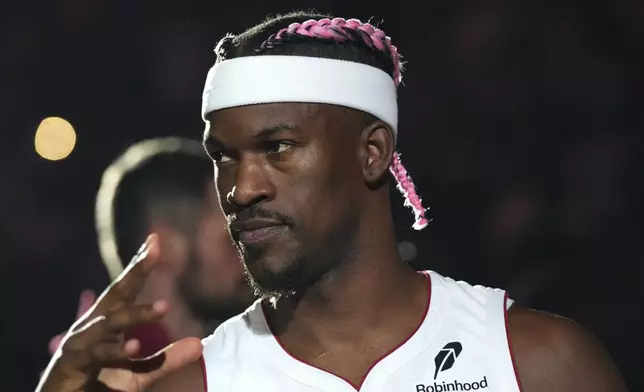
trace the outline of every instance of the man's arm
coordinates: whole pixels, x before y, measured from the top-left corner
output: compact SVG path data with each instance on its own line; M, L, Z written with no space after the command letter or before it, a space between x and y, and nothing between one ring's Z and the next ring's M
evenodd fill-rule
M627 388L624 381L612 359L597 338L579 324L561 317L514 306L508 311L508 324L510 340L523 392L568 392L573 391L596 392L626 392Z

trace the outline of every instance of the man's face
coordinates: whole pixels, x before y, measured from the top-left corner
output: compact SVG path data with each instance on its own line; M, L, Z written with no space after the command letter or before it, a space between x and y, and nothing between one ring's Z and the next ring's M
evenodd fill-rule
M204 215L197 229L195 238L191 239L190 252L183 275L179 280L180 288L192 309L200 319L222 321L242 312L251 304L254 298L252 291L245 280L244 271L239 252L232 242L227 229L226 220L221 211L214 184L210 184L210 191Z
M344 254L349 248L358 224L363 183L358 151L359 131L355 129L358 125L348 109L323 105L293 104L264 104L223 110L210 114L205 144L217 167L217 186L224 213L228 219L231 236L241 251L246 269L256 290L262 294L282 295L292 293L309 285L351 255ZM232 192L233 200L227 196Z

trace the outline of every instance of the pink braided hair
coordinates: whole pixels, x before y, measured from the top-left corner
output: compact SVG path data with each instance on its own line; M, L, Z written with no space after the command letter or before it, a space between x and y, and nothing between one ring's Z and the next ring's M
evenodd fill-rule
M397 187L406 199L404 205L412 208L415 216L415 222L413 226L414 230L420 230L427 226L428 222L429 222L425 215L426 210L422 205L422 200L415 190L415 186L407 171L401 162L399 153L395 151L390 169L390 170L397 182Z
M364 23L357 19L351 19L337 18L331 19L326 18L318 20L309 20L302 23L293 23L286 28L279 30L276 34L272 35L260 45L259 52L273 47L285 38L285 34L295 35L312 38L318 38L337 41L341 43L348 41L363 41L369 48L373 48L392 58L394 68L393 73L393 78L397 87L402 81L402 65L401 58L396 47L391 44L391 38L387 36L383 31L368 23Z
M370 48L376 49L391 58L393 65L393 78L397 87L402 81L402 66L401 57L396 47L391 43L391 39L381 30L368 23L364 23L357 19L349 19L337 18L331 19L325 18L318 20L311 20L301 23L294 23L272 35L260 45L256 52L263 52L285 42L288 35L333 40L340 43L348 41L363 42ZM419 196L416 191L414 183L400 160L400 154L395 151L390 170L397 182L397 187L405 198L405 205L413 209L415 217L414 229L420 230L427 226L428 220L425 215L426 211Z

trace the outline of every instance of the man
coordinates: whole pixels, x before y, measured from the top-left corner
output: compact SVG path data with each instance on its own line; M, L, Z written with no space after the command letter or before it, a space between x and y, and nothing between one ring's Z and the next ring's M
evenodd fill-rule
M293 14L272 19L238 36L225 38L217 47L218 62L207 77L202 110L208 125L204 142L217 167L217 183L221 204L255 290L263 297L244 313L226 322L201 344L197 339L184 339L151 359L133 362L126 359L138 350L138 342L117 339L119 332L139 323L160 318L169 310L164 300L137 309L127 304L163 253L154 234L117 284L108 289L94 310L75 326L50 368L40 391L95 391L107 388L127 392L141 391L162 386L187 391L422 391L483 390L493 392L622 391L626 389L617 369L599 343L581 327L571 321L514 306L502 291L459 283L432 272L417 273L399 259L390 209L387 172L391 170L417 216L417 227L424 226L423 207L394 149L398 135L396 97L401 65L397 50L381 30L356 20L328 19L321 15ZM109 368L118 362L120 370Z
M130 331L128 335L139 340L142 346L138 356L152 355L175 340L192 336L206 337L221 322L243 311L253 300L252 292L244 280L243 269L239 256L227 232L212 179L213 173L212 165L199 142L177 138L158 138L140 142L130 147L104 172L96 203L96 224L101 257L111 278L115 279L124 268L123 260L129 260L149 232L158 233L164 256L154 274L149 277L138 298L138 302L145 303L151 299L164 298L170 302L172 310L162 323L145 325ZM81 294L79 306L79 318L92 304L94 300L92 291L86 291ZM64 335L59 335L50 341L50 350L53 355Z

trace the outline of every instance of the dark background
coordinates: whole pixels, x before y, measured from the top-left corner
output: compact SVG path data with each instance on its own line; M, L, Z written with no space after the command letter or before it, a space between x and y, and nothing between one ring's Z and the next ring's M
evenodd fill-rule
M3 4L0 20L0 262L2 313L0 336L2 369L1 392L31 391L48 358L47 340L71 324L81 288L103 289L108 279L98 257L93 222L94 201L102 170L130 143L153 136L172 135L200 138L203 127L199 113L202 84L214 58L212 49L224 32L240 32L262 20L265 15L310 6L341 16L379 20L408 62L401 93L400 151L434 220L424 232L413 232L411 214L400 206L401 198L394 196L400 239L416 246L413 264L474 283L506 288L520 303L569 316L586 325L605 342L634 390L644 390L642 367L642 231L643 95L644 3L634 0L580 1L401 1L382 3L355 1L245 1L28 0ZM70 121L78 133L78 144L69 158L55 162L42 159L34 151L34 133L42 118L58 115Z

